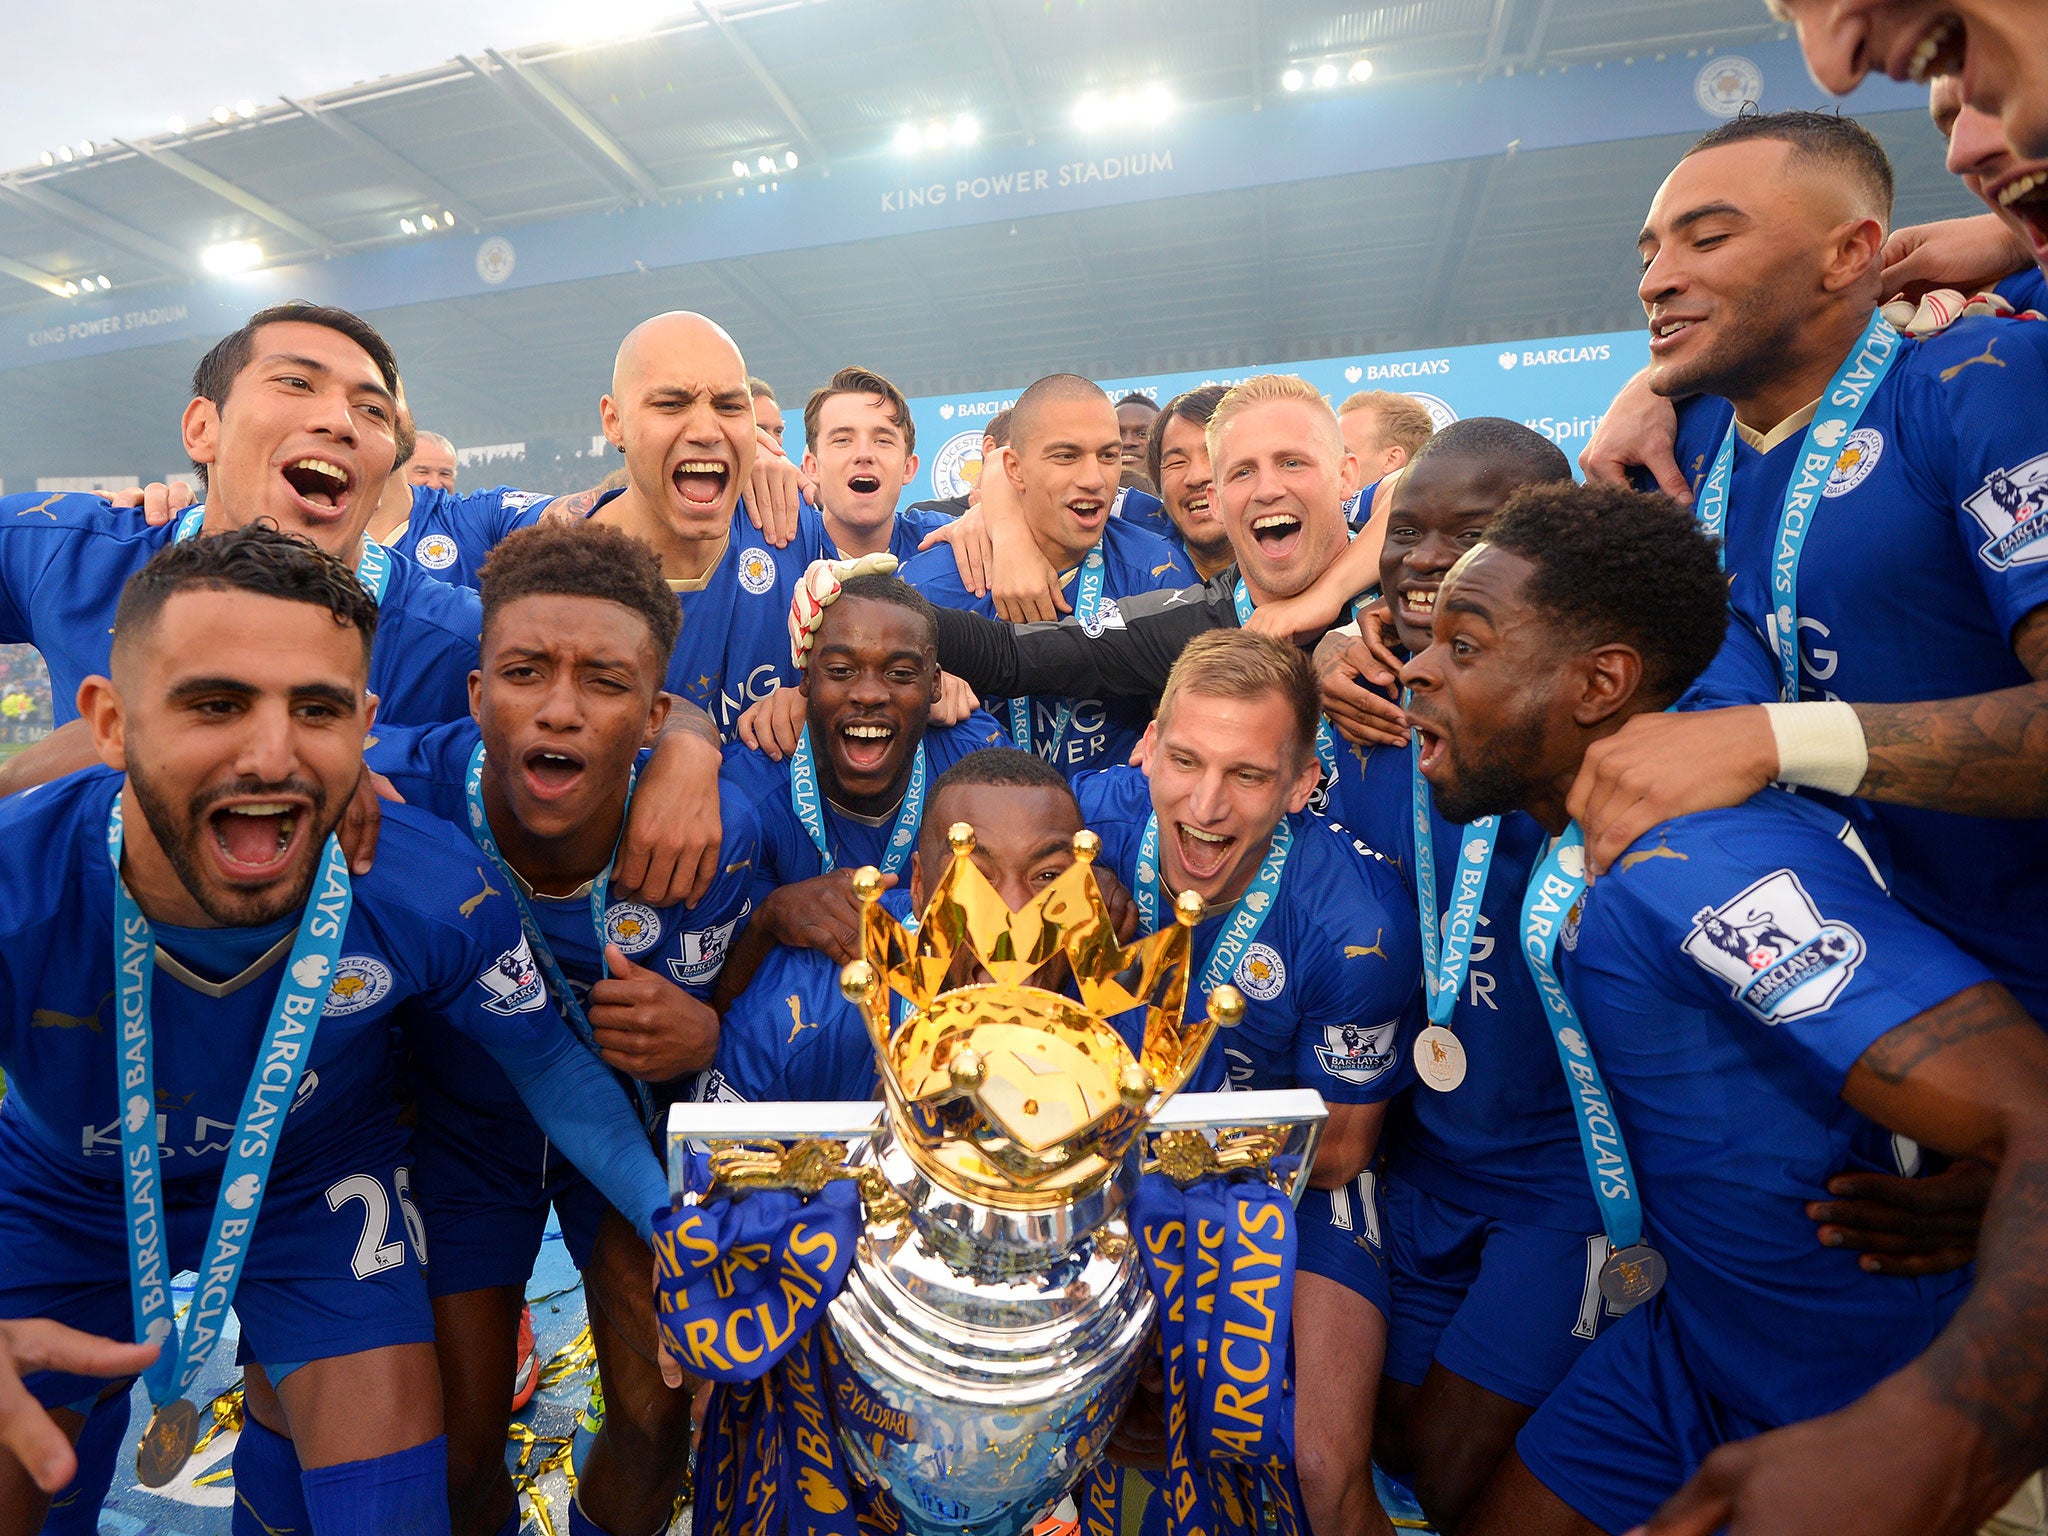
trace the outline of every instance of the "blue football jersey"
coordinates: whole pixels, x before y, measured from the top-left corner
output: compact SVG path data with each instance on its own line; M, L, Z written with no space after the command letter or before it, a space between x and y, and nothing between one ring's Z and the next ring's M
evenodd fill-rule
M1598 1229L1567 1086L1516 932L1523 895L1548 839L1531 817L1516 812L1502 819L1479 911L1467 974L1449 1025L1466 1049L1467 1076L1448 1094L1418 1084L1396 1106L1385 1137L1393 1171L1424 1191L1482 1215L1582 1232ZM1412 758L1407 748L1360 748L1340 742L1326 814L1400 869L1411 893L1408 920L1416 925ZM1431 800L1431 825L1440 910L1448 907L1468 829L1442 819Z
M606 942L616 944L633 964L665 976L700 999L708 999L732 939L748 912L758 834L750 805L722 795L720 868L707 895L693 909L679 904L659 909L621 898L608 901L605 919ZM379 731L365 752L366 764L390 778L409 804L466 831L468 823L465 782L470 757L481 736L475 722L467 720L429 729ZM470 1108L517 1116L525 1112L503 1073L462 1031L430 1025L419 1032L415 1047L424 1087ZM563 899L529 898L535 920L579 1003L586 1004L590 986L607 974L587 895ZM497 887L504 880L481 850L471 844L473 874L482 887Z
M1613 1101L1640 1185L1648 1239L1669 1262L1668 1306L1688 1345L1685 1356L1716 1398L1764 1422L1783 1423L1831 1411L1922 1351L1968 1290L1968 1274L1913 1280L1864 1273L1852 1252L1821 1247L1804 1207L1845 1167L1897 1171L1871 1154L1890 1139L1838 1097L1850 1068L1881 1035L1988 976L1987 971L1889 897L1847 837L1841 816L1807 799L1768 789L1742 806L1680 818L1651 830L1591 888L1560 936L1561 972Z
M459 833L415 806L388 805L374 869L353 879L354 900L323 1012L286 1125L279 1165L297 1166L353 1144L366 1127L395 1124L389 1056L393 1022L431 1017L474 1042L527 1093L542 1123L627 1213L646 1213L665 1201L665 1183L629 1105L551 1006L511 901L477 878L474 851ZM0 1112L17 1152L3 1176L113 1191L122 1152L112 949L113 895L105 829L123 776L92 768L0 802L0 837L39 856L0 863L0 1063L9 1087ZM219 999L189 988L159 965L152 989L158 1151L167 1181L219 1176L278 986L272 972ZM296 927L295 915L272 930L158 931L160 947L195 942L183 958L201 968L243 933L255 944Z
M59 726L77 717L76 692L84 677L108 671L115 609L125 581L174 540L176 523L148 528L137 516L87 494L61 494L0 497L0 643L30 643L42 654L51 676L53 711ZM368 689L379 697L379 719L399 724L423 724L465 717L468 712L468 675L477 665L482 612L476 594L430 579L400 551L393 551L372 654Z
M1972 318L1923 343L1909 342L1844 443L1812 516L1798 570L1802 698L1884 703L1950 699L2029 682L2009 644L2014 625L2048 598L2048 453L2040 426L2048 414L2048 324ZM2038 916L2048 908L2048 821L1970 817L1873 801L1866 808L1888 844L1897 898L1994 969L2037 1018L2048 1023L2048 970ZM1766 641L1773 634L1772 563L1785 491L1801 454L1802 434L1796 433L1766 456L1738 440L1725 530L1734 610ZM1730 406L1718 398L1696 398L1680 406L1677 460L1698 491L1729 425Z
M1994 290L2013 304L2016 309L2048 313L2048 279L2037 265L2029 267L1994 284Z
M1161 497L1134 487L1119 488L1112 506L1112 516L1150 532L1178 548L1181 544L1181 535L1166 512Z
M906 564L919 553L923 539L936 528L945 526L954 520L941 513L929 510L899 509L894 518L888 552L896 557L899 564ZM800 516L797 544L804 544L807 538L815 538L817 547L811 558L845 558L825 527L821 516L806 503ZM811 526L812 519L816 524L814 533Z
M435 487L413 486L410 519L385 542L405 553L421 568L446 583L475 588L482 564L492 547L508 533L523 525L524 514L541 510L554 498L551 493L528 492L505 486L460 493Z
M1148 703L1135 699L1065 699L1041 696L1030 699L1032 748L1070 777L1084 769L1125 763L1151 717ZM1182 551L1133 522L1114 517L1108 520L1099 546L1104 553L1102 627L1116 625L1114 600L1146 591L1180 589L1198 582ZM994 617L994 600L969 593L961 581L951 548L935 547L908 564L899 574L937 605ZM984 700L985 705L1006 727L1011 723L1007 700ZM1069 602L1077 600L1079 566L1063 578ZM1072 712L1064 732L1055 740L1062 705L1070 705Z
M728 743L721 775L721 806L746 803L759 828L759 847L753 870L753 899L756 905L776 888L824 874L823 859L798 816L791 793L791 763L777 761L737 740ZM825 830L836 868L849 871L868 864L882 866L898 811L871 820L847 814L821 798ZM968 755L985 747L1010 745L1007 736L991 716L978 710L954 726L928 728L924 737L927 796L941 774ZM901 877L908 884L907 854Z
M689 1096L697 1102L749 1102L867 1100L879 1095L874 1049L861 1013L839 990L840 965L822 951L777 945L767 952L749 982L723 1015L715 1067L699 1075ZM897 887L883 893L882 906L901 922L909 917L908 888Z
M1272 907L1230 979L1246 997L1247 1013L1236 1029L1218 1032L1192 1085L1196 1088L1316 1088L1332 1103L1379 1103L1391 1097L1410 1075L1404 1069L1420 982L1420 950L1414 906L1393 867L1321 817L1304 814L1292 817L1293 842ZM1085 825L1102 838L1101 862L1135 891L1138 848L1152 807L1148 779L1140 769L1119 766L1083 776L1075 785ZM1192 950L1198 979L1227 917L1217 912L1195 927ZM1205 1005L1191 996L1190 1011Z
M792 665L786 620L798 585L823 536L822 526L811 511L812 528L778 551L752 525L743 501L734 512L727 549L699 589L677 593L684 620L665 681L667 690L703 708L728 736L743 711L782 684L795 685L801 676ZM518 528L534 524L543 509L535 506L513 519ZM596 501L592 516L624 492L609 492Z

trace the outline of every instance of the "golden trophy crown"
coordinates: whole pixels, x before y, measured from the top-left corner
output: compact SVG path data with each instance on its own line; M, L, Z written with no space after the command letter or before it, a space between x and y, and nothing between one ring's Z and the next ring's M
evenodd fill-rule
M1243 1016L1244 998L1227 983L1208 993L1206 1017L1186 1020L1192 930L1204 908L1192 892L1177 899L1173 924L1128 946L1120 944L1092 868L1101 840L1085 830L1074 837L1075 862L1027 906L1013 913L973 861L974 830L958 822L947 833L953 855L913 931L880 906L881 873L869 865L852 876L862 908L862 957L842 969L841 990L862 1012L875 1048L890 1119L908 1156L935 1182L965 1198L1023 1211L1068 1204L1107 1181L1155 1112L1189 1079L1218 1026L1235 1026ZM1142 1006L1146 1011L1142 1053L1135 1056L1110 1020ZM1032 983L1063 958L1080 1000ZM900 1027L892 1025L892 994L909 1005Z

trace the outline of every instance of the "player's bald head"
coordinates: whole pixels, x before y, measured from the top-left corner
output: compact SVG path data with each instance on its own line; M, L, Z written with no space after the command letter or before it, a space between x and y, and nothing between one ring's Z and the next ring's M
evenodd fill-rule
M746 388L746 367L739 348L729 333L711 319L697 312L673 311L651 317L633 328L622 341L615 358L611 394L623 398L650 369L660 371L682 362L694 373L736 375L742 390Z
M1058 404L1099 402L1105 412L1114 420L1114 412L1107 394L1090 379L1071 373L1058 373L1039 379L1022 391L1011 411L1009 423L1010 443L1020 454L1027 450L1036 437L1048 409Z

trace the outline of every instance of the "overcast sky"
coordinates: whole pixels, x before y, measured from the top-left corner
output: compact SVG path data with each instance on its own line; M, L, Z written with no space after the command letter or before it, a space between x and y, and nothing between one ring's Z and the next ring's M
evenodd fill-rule
M318 93L368 79L411 71L487 47L513 47L574 36L597 12L614 19L685 13L687 0L428 0L359 0L347 5L310 6L283 0L208 0L196 7L155 0L97 0L87 5L31 5L24 1L4 5L9 80L0 97L0 170L39 165L42 153L83 140L154 135L167 131L173 115L197 123L218 105Z

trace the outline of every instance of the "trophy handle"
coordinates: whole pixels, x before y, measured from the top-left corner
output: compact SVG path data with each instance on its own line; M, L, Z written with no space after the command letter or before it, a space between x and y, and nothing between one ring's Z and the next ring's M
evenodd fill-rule
M1147 1125L1148 1165L1185 1181L1210 1172L1259 1167L1298 1204L1307 1184L1328 1115L1327 1105L1315 1089L1288 1089L1176 1094L1160 1108ZM1197 1151L1197 1141L1208 1151Z
M847 1151L878 1136L883 1126L884 1104L878 1100L861 1101L771 1102L677 1102L670 1107L667 1128L667 1162L672 1206L681 1206L689 1192L687 1175L688 1154L713 1142L788 1142L824 1141L846 1144Z

